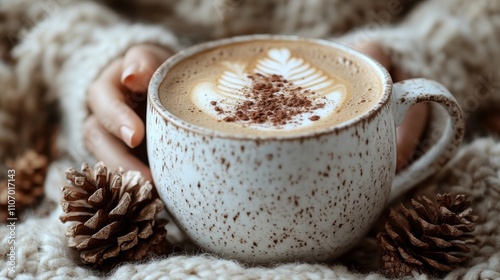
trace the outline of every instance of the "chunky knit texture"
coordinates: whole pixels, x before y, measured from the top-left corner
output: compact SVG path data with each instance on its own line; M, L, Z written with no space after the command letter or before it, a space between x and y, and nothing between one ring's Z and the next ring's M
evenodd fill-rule
M66 168L78 166L83 162L95 162L83 143L82 126L88 113L85 100L87 87L112 60L122 55L131 46L142 43L154 43L176 51L197 42L235 35L253 33L275 33L327 38L347 44L375 40L391 52L392 63L413 77L427 77L443 83L458 99L468 117L485 107L500 106L500 76L497 70L500 60L499 48L500 42L500 2L496 0L469 1L465 0L429 0L425 1L363 0L253 1L231 0L134 1L24 0L0 1L0 121L0 177L5 175L4 159L19 154L30 142L38 127L48 120L55 103L61 110L61 134L58 140L61 157L51 165L46 184L47 197L58 202ZM473 140L471 144L465 145L449 165L437 176L426 182L418 192L441 192L464 193L472 197L479 219L476 231L479 243L470 261L462 268L450 273L446 279L500 279L500 146L494 138ZM360 246L335 263L323 264L285 264L268 267L248 267L234 261L203 254L181 253L162 259L149 259L139 264L124 264L109 274L115 279L201 279L378 279L384 279L378 272L375 246ZM74 255L67 249L63 226L57 218L61 210L57 210L48 217L32 217L17 222L17 268L15 273L9 273L6 258L0 258L0 277L15 277L19 279L77 278L99 279L105 276L76 264ZM0 227L0 255L8 254L7 227ZM360 244L374 244L373 236L367 236ZM414 275L413 279L429 279L428 275ZM172 239L182 242L182 236L173 234ZM468 131L473 131L476 123Z

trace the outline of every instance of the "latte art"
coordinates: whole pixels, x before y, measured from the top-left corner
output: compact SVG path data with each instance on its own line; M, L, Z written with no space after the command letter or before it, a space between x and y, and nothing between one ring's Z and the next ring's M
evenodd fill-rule
M273 49L268 51L266 56L257 60L254 66L242 62L222 61L221 64L225 69L215 84L210 82L202 82L194 86L192 94L193 103L206 113L220 120L237 123L257 129L282 129L291 130L309 126L321 118L326 118L335 113L342 104L346 98L347 92L346 86L327 74L306 62L301 58L293 57L289 49L285 48Z
M375 74L367 71L360 61L348 54L319 44L304 42L298 43L276 40L256 40L248 42L235 43L203 51L187 58L172 66L166 76L159 89L160 100L167 110L181 119L193 125L229 134L250 134L259 136L272 136L319 131L327 129L365 113L376 104L380 96L381 83Z

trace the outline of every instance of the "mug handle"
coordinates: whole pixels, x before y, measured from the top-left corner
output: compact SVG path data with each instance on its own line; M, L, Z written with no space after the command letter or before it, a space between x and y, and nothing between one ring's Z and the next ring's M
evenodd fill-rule
M417 184L432 175L447 163L457 151L461 144L464 134L464 123L462 111L456 100L453 96L443 85L431 80L419 78L420 79L411 79L393 84L394 112L394 118L396 125L400 124L411 107L420 102L433 102L442 106L449 116L444 131L439 131L431 126L430 135L442 134L439 140L433 142L433 146L428 151L398 174L396 176L393 182L389 201L393 200L409 190Z

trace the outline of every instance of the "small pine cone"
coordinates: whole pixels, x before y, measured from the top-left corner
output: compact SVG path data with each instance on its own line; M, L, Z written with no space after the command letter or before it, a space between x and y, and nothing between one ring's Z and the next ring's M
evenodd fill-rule
M458 195L453 199L450 194L438 195L435 202L424 196L411 201L412 209L407 208L401 204L397 210L391 208L389 216L389 221L385 223L385 231L377 235L378 242L382 250L382 269L387 276L398 278L409 275L413 270L420 273L439 274L451 271L463 264L469 258L470 246L476 242L472 234L478 217L472 214L471 202L466 199L465 195Z
M138 171L125 171L109 172L103 163L98 163L92 170L88 164L83 164L80 172L70 168L66 173L68 184L63 187L63 197L61 205L65 213L60 218L62 222L73 222L68 228L66 234L69 238L68 246L79 251L82 263L90 265L97 269L108 270L121 262L143 260L150 252L159 256L166 254L169 247L166 240L166 220L156 219L157 215L165 206L153 190L153 186L141 176Z
M41 199L44 194L44 184L49 162L46 156L39 154L32 150L27 150L25 153L13 160L7 160L7 168L12 171L8 173L8 177L4 180L0 180L0 222L5 222L7 217L13 217L17 216L24 210L32 206ZM8 202L13 200L10 198L15 198L15 208L11 208L14 212L8 212Z

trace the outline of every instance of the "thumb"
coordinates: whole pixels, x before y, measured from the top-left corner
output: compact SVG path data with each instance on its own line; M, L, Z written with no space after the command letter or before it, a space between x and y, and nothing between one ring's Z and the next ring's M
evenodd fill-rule
M132 47L127 51L124 57L122 69L121 82L126 88L133 92L145 93L147 90L149 82L153 73L165 59L172 55L171 51L167 49L154 45L143 44Z

